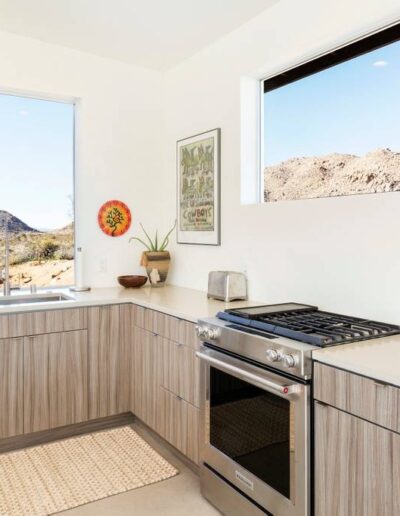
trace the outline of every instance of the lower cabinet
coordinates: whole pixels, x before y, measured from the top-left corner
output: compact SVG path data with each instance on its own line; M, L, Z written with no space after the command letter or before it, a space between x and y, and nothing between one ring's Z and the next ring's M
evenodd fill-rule
M87 330L78 330L76 331L54 333L29 337L24 337L24 377L23 400L24 412L23 422L24 434L80 422L88 419L88 401L87 397L88 381Z
M157 426L157 430L160 434L165 439L195 463L198 463L198 438L199 410L195 407L181 398L177 395L170 392L161 387L159 391L159 405Z
M198 407L199 405L199 359L196 357L194 348L163 338L161 341L161 349L160 353L162 366L161 371L161 383L164 388L174 393L186 401Z
M134 333L134 351L133 355L134 369L133 397L134 401L132 410L136 416L159 434L166 440L194 462L198 463L198 419L199 409L193 404L198 402L198 361L192 348L169 340L155 333L135 326Z
M315 516L396 516L400 514L400 435L330 406L315 402Z
M0 438L5 438L24 433L23 420L23 338L16 338L12 339L0 339L0 373L1 377L0 388Z
M198 462L199 376L199 361L195 355L196 343L193 323L128 304L123 304L68 311L30 316L29 321L41 321L41 325L28 327L36 331L48 329L49 333L0 339L0 439L45 430L130 411L194 462ZM163 334L147 329L145 325L149 328L160 328Z
M133 324L132 317L132 304L94 307L88 310L88 322L89 342L88 346L89 362L89 420L118 414L131 410L131 384L133 380L132 369Z
M135 326L134 331L133 346L134 380L132 386L132 395L133 403L132 410L136 416L144 422L151 428L157 431L158 396L160 381L160 342L161 338L156 334Z

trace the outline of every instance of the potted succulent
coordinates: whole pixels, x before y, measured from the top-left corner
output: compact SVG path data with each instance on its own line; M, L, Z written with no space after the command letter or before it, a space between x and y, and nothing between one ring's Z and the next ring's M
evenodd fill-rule
M170 264L170 253L165 249L169 243L169 238L176 225L176 220L173 226L162 240L158 238L158 231L156 230L154 239L151 238L141 223L140 224L146 238L146 241L138 237L131 237L129 241L135 240L141 243L146 249L142 254L141 261L141 265L145 267L151 286L154 287L164 286L167 278Z

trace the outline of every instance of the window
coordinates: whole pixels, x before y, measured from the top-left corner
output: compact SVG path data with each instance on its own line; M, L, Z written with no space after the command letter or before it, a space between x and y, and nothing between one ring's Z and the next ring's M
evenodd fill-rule
M11 288L26 288L33 284L39 287L50 286L62 286L74 284L74 211L73 207L74 177L74 106L72 104L0 94L0 263L4 263L6 228L8 232L10 255L10 278ZM2 284L4 276L4 265L2 265L0 279Z
M264 81L262 124L262 160L264 201L288 200L400 191L400 104L399 100L400 82L400 25L395 25Z

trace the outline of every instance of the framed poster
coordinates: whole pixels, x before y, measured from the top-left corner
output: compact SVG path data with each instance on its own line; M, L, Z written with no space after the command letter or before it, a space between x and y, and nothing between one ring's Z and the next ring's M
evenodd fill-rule
M220 129L218 128L177 141L177 242L184 244L220 245Z

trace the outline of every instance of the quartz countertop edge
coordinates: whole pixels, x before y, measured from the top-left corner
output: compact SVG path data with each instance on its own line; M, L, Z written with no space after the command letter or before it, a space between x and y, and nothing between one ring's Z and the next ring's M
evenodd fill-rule
M53 288L42 289L37 293L44 293L48 292L61 293L73 299L64 301L35 303L31 304L0 306L0 316L15 313L24 313L51 310L130 303L135 304L182 319L195 322L200 318L214 317L218 311L230 308L259 305L264 304L247 300L235 301L227 303L212 299L208 299L206 292L189 288L170 285L154 288L147 286L137 289L126 289L122 287L94 288L87 292L73 292L68 289ZM26 295L27 293L20 292L12 295Z
M400 335L394 335L381 338L330 347L323 349L313 351L312 356L314 360L335 367L357 374L400 387Z

